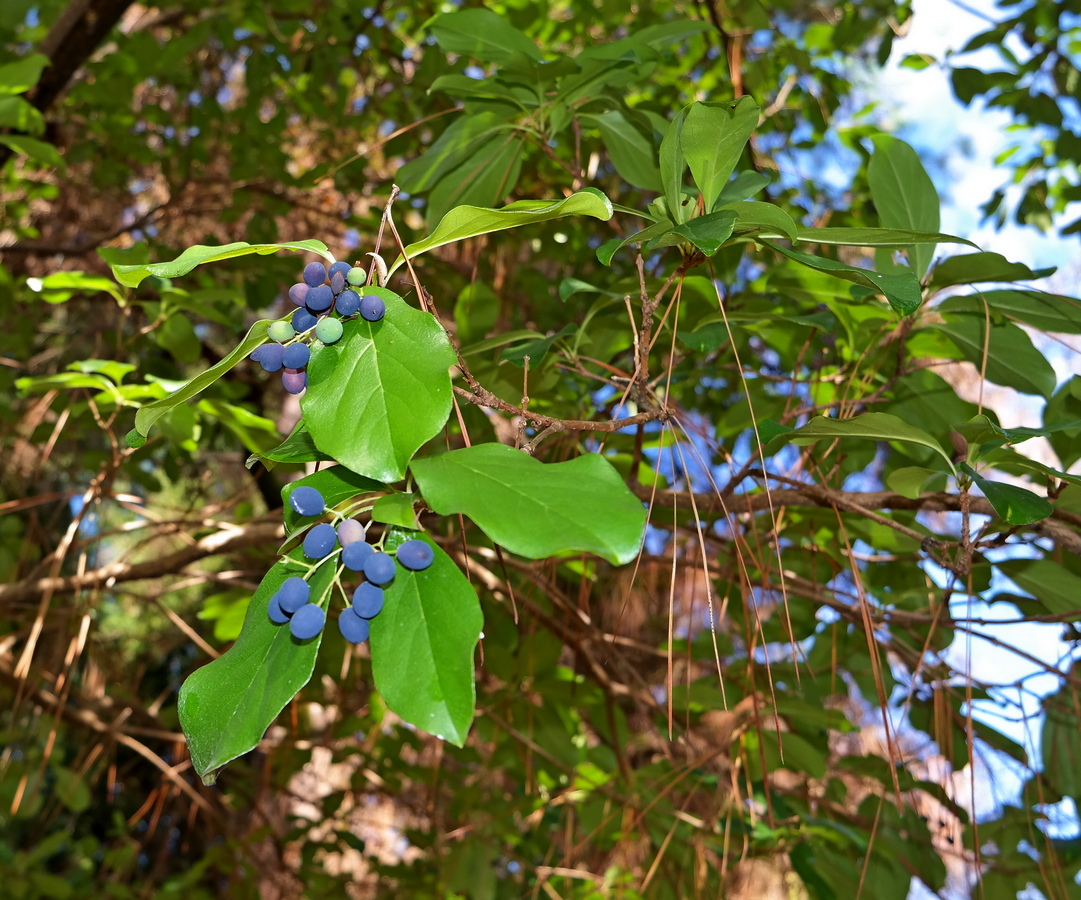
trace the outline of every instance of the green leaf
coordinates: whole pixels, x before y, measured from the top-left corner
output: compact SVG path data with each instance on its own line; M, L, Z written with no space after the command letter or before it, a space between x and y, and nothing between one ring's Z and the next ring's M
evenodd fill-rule
M886 480L887 486L892 490L910 499L915 499L923 492L929 481L942 475L940 472L922 467L906 466L894 470L887 475Z
M484 144L468 159L441 179L429 194L426 215L429 224L438 221L455 208L471 206L489 207L493 204L501 201L514 190L521 170L525 140L522 134L512 132L501 135Z
M0 66L0 94L22 94L37 84L43 71L50 63L49 58L41 53L35 53L18 60Z
M757 201L741 201L718 206L718 211L730 211L735 213L737 217L734 229L738 236L751 231L751 237L785 238L794 242L798 240L796 224L786 212L773 204Z
M406 466L418 448L440 431L450 414L452 398L449 368L457 360L444 328L431 314L413 308L390 290L369 287L365 292L381 297L387 305L384 318L372 324L360 318L346 323L344 337L334 344L317 348L308 367L309 385L300 403L311 437L317 447L357 473L387 483L403 479Z
M412 259L423 253L447 244L489 233L575 215L589 216L605 221L613 215L611 202L598 189L586 188L558 201L518 201L500 209L493 209L465 206L454 209L447 213L428 237L405 248L404 256L396 261L388 271L392 274L403 265L406 259Z
M290 504L291 495L298 487L305 486L314 488L320 492L328 509L334 509L362 494L368 494L387 490L385 485L354 472L341 464L320 470L288 484L282 488L283 516L287 533L314 523L315 519L302 516L294 510ZM341 513L348 511L343 506Z
M1013 388L1023 393L1034 394L1049 398L1055 389L1057 379L1053 368L1044 355L1035 347L1027 334L1018 326L1008 323L991 326L990 335L986 342L986 364L985 354L986 318L981 315L949 314L943 322L927 326L946 335L961 353L962 357L984 372L987 379L995 383Z
M45 120L41 113L31 104L21 97L0 95L0 127L7 128L39 137L45 130Z
M993 282L1009 282L1030 280L1051 274L1054 270L1042 270L1038 273L1032 271L1029 267L1019 263L1012 263L999 254L990 252L981 252L972 254L953 256L944 260L933 269L930 284L933 290L952 285Z
M609 156L617 172L624 180L641 189L653 191L661 191L661 182L656 150L650 138L633 125L621 110L615 109L599 115L584 114L580 118L585 122L592 122L600 132Z
M1043 703L1044 721L1042 727L1040 744L1044 775L1062 795L1076 798L1081 796L1081 732L1078 728L1076 689L1067 681L1057 693L1045 697ZM1070 672L1075 678L1081 670L1081 666L1075 664Z
M1053 333L1081 333L1081 299L1037 291L1005 290L986 291L964 297L950 297L938 306L939 311L969 313L984 316L988 305L994 313L999 313L1016 322Z
M166 397L148 404L140 409L136 414L135 431L145 439L154 423L164 414L195 396L228 372L266 340L267 329L273 320L258 320L251 328L245 338L234 350L218 363L191 379L179 389ZM129 447L141 446L141 440L138 444L132 443L132 435L128 434Z
M979 475L976 471L963 462L958 468L971 477L976 485L983 493L997 513L1003 520L1012 525L1028 525L1042 520L1054 513L1054 507L1047 499L1021 487L988 480Z
M9 147L18 154L23 154L32 159L38 160L46 165L62 168L65 164L57 149L52 144L26 136L10 134L0 135L0 143Z
M470 517L492 540L518 555L537 559L568 551L590 551L618 565L628 562L638 554L644 535L646 511L609 462L598 454L587 454L566 462L546 464L506 445L488 443L414 460L411 469L429 506L442 516L462 513Z
M922 290L918 280L913 273L905 273L897 275L882 275L872 271L851 266L830 259L815 256L781 246L762 239L761 243L802 265L828 273L844 280L868 287L884 295L892 308L901 315L909 315L918 309L922 300Z
M41 294L42 299L51 304L63 303L76 294L83 294L93 296L101 292L107 293L119 303L123 303L124 299L115 282L106 276L78 271L66 271L52 274L42 279L34 278L27 279L27 286L32 290Z
M811 420L807 425L774 438L767 448L767 453L774 453L779 443L790 442L800 445L808 445L824 439L855 438L883 441L896 441L913 443L928 447L940 455L953 472L953 466L949 456L931 435L893 415L875 412L844 419L837 419L820 416Z
M253 244L238 242L218 246L200 245L189 247L178 257L170 262L139 265L111 265L116 281L127 287L136 287L147 277L175 278L187 274L199 265L255 254L266 255L282 250L290 250L317 253L332 262L334 258L324 243L317 239L273 244Z
M716 202L717 208L727 208L727 205L734 204L748 199L758 193L770 183L770 175L752 170L748 170L740 172L724 186Z
M683 176L687 166L687 161L681 146L681 134L685 124L687 109L678 112L670 124L662 141L659 153L660 171L664 198L671 221L678 224L686 218L683 206Z
M646 244L647 248L674 246L690 243L707 257L713 256L727 240L731 237L736 219L736 214L728 209L689 219L682 224L669 228L661 235L651 240Z
M262 462L269 471L278 463L297 464L330 460L330 456L319 450L315 445L303 419L290 435L276 447L268 451L253 453L247 460L245 466L250 469L257 462Z
M716 102L694 102L688 110L680 137L682 151L703 200L703 207L707 213L713 211L716 202L740 158L746 144L758 124L760 109L751 97L746 95L734 101Z
M500 64L512 62L518 53L538 62L544 59L539 49L527 36L510 25L501 17L488 9L466 9L435 16L425 24L445 52L478 59L485 62Z
M514 124L491 112L463 116L452 123L424 153L398 170L394 179L402 190L411 193L423 192L431 189L445 176L468 160L481 146L491 143L496 136L513 128Z
M419 526L414 508L414 503L417 498L412 492L389 494L379 498L371 508L371 517L372 521L401 527L413 530L418 530Z
M674 226L668 221L655 222L655 223L624 239L614 238L602 244L596 251L597 258L604 265L609 265L616 252L626 246L638 243L645 243L652 239L660 237L670 232Z
M384 588L385 602L382 612L371 623L370 646L374 683L389 707L406 722L462 747L474 715L475 697L473 656L484 621L476 593L455 563L423 534L393 532L387 541L387 549L392 550L405 539L415 538L427 541L435 552L432 566L418 573L399 566L393 581Z
M1081 607L1078 602L1081 592L1081 577L1069 571L1061 565L1049 559L1022 559L996 563L997 568L1024 591L1038 600L1051 614L1074 614L1081 619Z
M958 243L975 246L970 240L944 233L892 228L846 227L807 228L800 226L797 230L799 241L842 246L889 247L904 247L916 244L934 244L942 242Z
M881 224L886 227L926 232L937 232L940 226L940 200L932 182L915 151L905 142L887 135L877 135L872 138L874 149L867 171L869 186ZM913 246L908 253L918 279L923 279L934 256L934 244Z
M178 712L195 770L207 785L215 782L217 769L254 748L282 709L308 681L312 674L322 635L304 643L293 639L288 627L275 625L267 616L268 601L289 576L304 576L310 566L299 549L274 565L261 582L250 603L239 639L225 654L190 675L179 690ZM326 608L336 566L323 564L309 577L313 600Z

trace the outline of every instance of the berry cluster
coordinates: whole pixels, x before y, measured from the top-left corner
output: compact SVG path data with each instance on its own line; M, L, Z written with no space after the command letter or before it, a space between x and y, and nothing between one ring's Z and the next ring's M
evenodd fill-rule
M275 343L261 344L250 356L268 372L283 370L282 384L289 393L298 394L307 387L307 367L311 354L308 344L312 338L331 345L341 339L344 329L341 319L358 315L370 322L380 321L385 314L385 302L373 293L362 296L353 288L363 286L368 274L362 269L341 261L332 263L328 269L322 262L314 261L304 267L302 281L291 286L287 294L298 308L293 314L290 322L277 321L268 328L268 335ZM341 318L332 317L331 312L336 312Z
M434 551L428 543L417 538L400 544L393 556L368 543L364 526L357 519L343 518L336 527L328 523L314 524L303 539L303 552L307 558L317 561L329 558L340 544L340 563L343 568L363 575L364 580L354 591L350 605L338 616L339 631L347 641L358 644L368 639L371 620L382 611L384 603L384 588L394 580L397 563L410 571L424 571L434 561ZM303 577L290 577L271 599L267 614L276 625L289 622L292 635L301 641L313 638L321 632L326 622L326 614L320 605L310 602L310 587ZM321 516L326 509L325 500L318 490L309 486L299 486L290 495L290 505L301 517Z

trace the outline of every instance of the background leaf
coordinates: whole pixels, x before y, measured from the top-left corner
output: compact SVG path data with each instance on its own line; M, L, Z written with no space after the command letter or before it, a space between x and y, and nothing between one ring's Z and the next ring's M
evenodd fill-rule
M872 139L874 150L867 171L869 186L881 224L886 227L928 232L938 232L940 225L940 202L937 192L916 152L905 142L887 135L877 135ZM918 244L908 251L917 278L923 279L934 256L935 248L934 244Z
M317 240L306 240L297 242L287 242L272 244L250 244L246 242L236 242L220 246L198 245L189 247L178 257L170 262L139 265L127 265L115 264L111 266L114 276L119 283L127 287L136 287L146 278L152 275L164 278L174 278L187 274L200 265L254 254L265 255L282 250L304 251L317 253L329 261L334 261L325 244Z
M760 111L757 103L748 95L734 101L693 103L688 109L680 138L682 152L703 199L703 206L706 213L712 212L718 198L736 166L751 135L758 124Z

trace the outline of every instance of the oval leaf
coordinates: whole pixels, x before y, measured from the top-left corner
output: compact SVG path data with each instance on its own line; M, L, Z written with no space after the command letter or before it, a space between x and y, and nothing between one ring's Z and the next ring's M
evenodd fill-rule
M301 643L293 638L288 627L274 624L267 615L269 600L289 576L303 576L310 566L299 549L278 562L263 579L249 605L240 637L226 653L189 676L180 689L178 704L179 721L186 736L194 768L207 785L215 782L217 769L255 747L279 713L311 677L322 636ZM335 565L323 565L311 576L312 600L325 606L332 587Z
M410 459L419 447L439 432L450 414L452 398L449 369L457 359L444 329L432 315L413 308L390 290L369 287L364 292L380 296L386 304L386 316L374 324L361 319L345 323L345 336L335 344L316 349L308 368L309 386L300 404L315 446L357 473L385 483L402 479Z
M474 714L475 696L473 655L484 622L477 594L452 559L423 534L393 532L387 540L388 550L410 538L424 539L432 546L435 556L430 568L415 573L399 565L393 581L385 588L385 605L380 615L371 621L370 641L374 683L390 708L406 722L462 747Z
M488 443L413 461L411 469L430 508L442 515L462 513L470 517L493 541L520 555L538 560L565 551L590 551L618 565L631 561L638 553L643 540L647 512L610 463L601 455L587 454L570 461L546 464L506 445Z

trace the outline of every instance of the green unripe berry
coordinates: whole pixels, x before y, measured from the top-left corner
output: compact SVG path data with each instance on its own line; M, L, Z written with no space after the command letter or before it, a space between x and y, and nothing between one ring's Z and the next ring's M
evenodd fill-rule
M349 284L355 286L363 285L367 280L367 272L362 268L356 267L352 267L346 275L346 279Z
M280 343L287 341L294 337L295 331L292 325L288 322L282 321L272 323L268 330L268 335L271 339Z
M340 320L336 318L325 317L320 320L315 329L315 336L325 344L332 344L338 341L343 335L343 326Z

